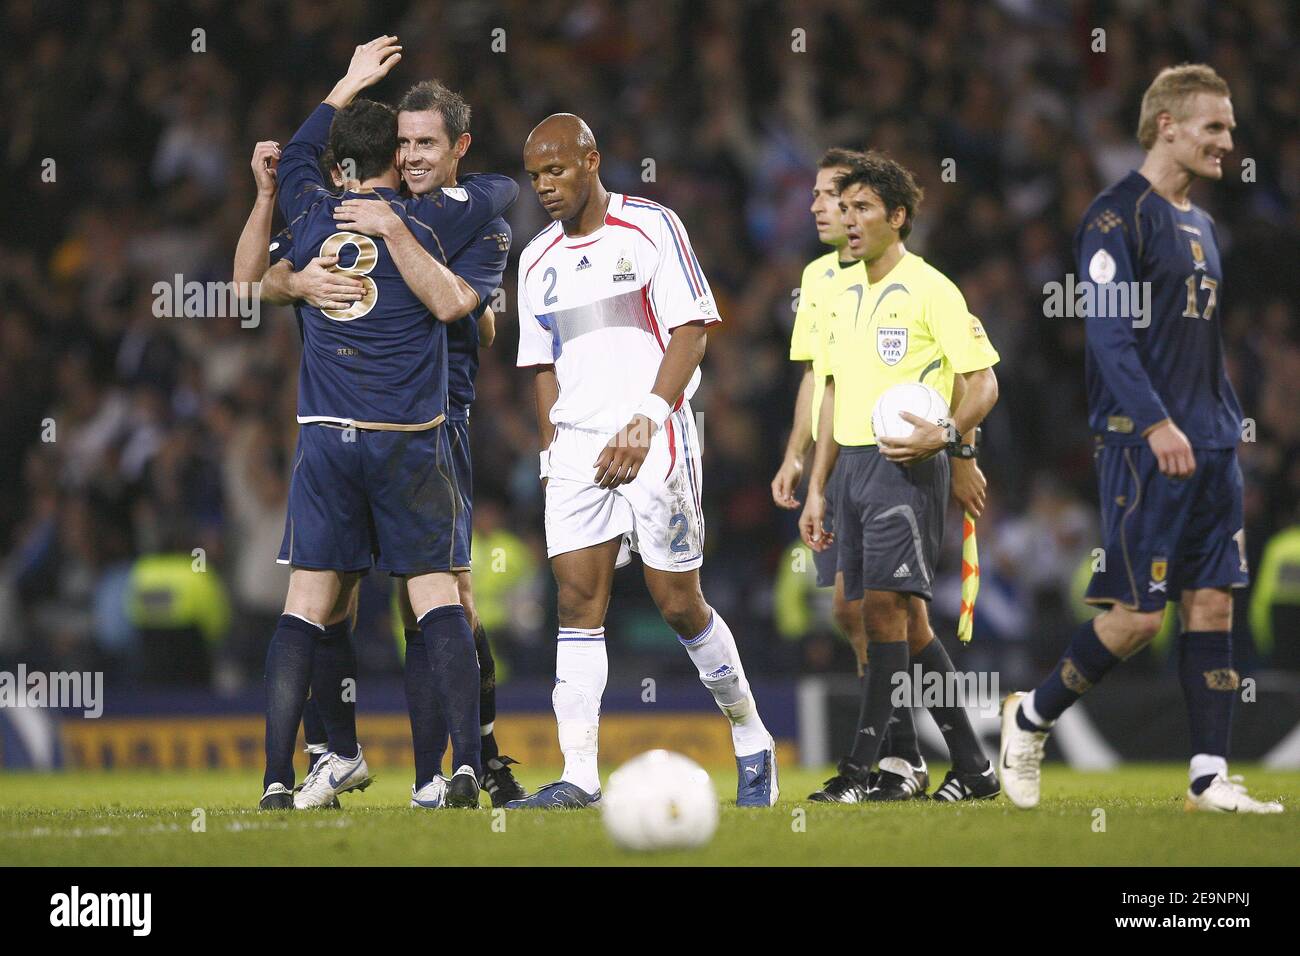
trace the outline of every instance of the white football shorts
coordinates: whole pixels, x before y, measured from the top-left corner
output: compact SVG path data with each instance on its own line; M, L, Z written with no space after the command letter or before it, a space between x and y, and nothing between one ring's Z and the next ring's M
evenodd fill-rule
M612 435L561 424L550 447L548 479L545 494L545 527L549 557L596 545L621 536L625 539L617 565L628 562L627 548L638 551L645 565L661 571L689 571L702 566L704 527L701 499L700 445L690 405L684 402L652 439L650 450L634 482L607 490L596 485L594 464Z

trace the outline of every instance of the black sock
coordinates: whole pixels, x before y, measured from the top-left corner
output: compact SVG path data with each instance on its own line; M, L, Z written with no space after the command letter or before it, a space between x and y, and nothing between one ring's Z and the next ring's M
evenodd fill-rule
M319 627L300 618L285 614L280 617L268 649L265 678L266 716L264 789L277 782L292 790L294 782L293 757L300 723L310 687L312 663L316 644L322 631Z
M1034 692L1034 708L1044 721L1054 721L1085 692L1101 680L1120 660L1101 643L1095 631L1094 623L1091 619L1079 628L1057 666Z
M438 704L431 680L426 646L422 631L417 628L406 628L405 683L414 752L417 791L430 782L440 773L448 736L447 725Z
M859 730L855 737L850 759L864 770L868 770L875 765L883 737L893 712L892 693L895 683L895 674L906 671L909 657L906 642L872 642L870 646L870 662L864 681L864 691Z
M479 690L478 664L473 639L462 605L455 604L436 607L426 613L419 622L425 641L435 695L448 724L453 760L453 771L468 764L478 778L481 774L478 694Z
M483 769L488 769L489 761L499 756L498 746L494 734L494 725L496 713L496 675L494 658L483 626L480 621L473 632L479 667L479 709L480 731L480 753Z
M309 747L315 746L328 748L328 736L319 712L319 708L314 697L309 697L304 706L302 721L303 730L305 741ZM308 750L308 774L312 770L322 753L313 752Z
M924 649L910 659L920 666L923 681L930 672L940 675L943 704L926 707L938 724L949 750L954 771L962 773L985 771L989 764L965 710L965 701L948 699L948 688L957 688L957 682L948 680L945 675L956 672L945 649L938 639L934 637Z
M1179 639L1179 674L1188 712L1192 755L1204 754L1228 759L1232 716L1240 679L1232 664L1231 634L1227 631L1184 632Z
M318 639L312 667L312 698L316 703L321 720L327 732L330 751L350 759L358 755L355 716L356 672L356 658L350 635L351 629L350 617L327 627Z

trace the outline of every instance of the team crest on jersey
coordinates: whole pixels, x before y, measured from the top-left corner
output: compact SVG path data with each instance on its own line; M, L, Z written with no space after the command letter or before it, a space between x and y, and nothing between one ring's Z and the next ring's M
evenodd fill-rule
M1203 271L1207 269L1207 264L1204 253L1203 247L1198 239L1189 239L1189 241L1195 269Z
M902 328L880 327L877 331L877 350L880 357L888 366L893 366L899 363L905 355L908 347L908 329Z
M625 256L621 256L617 262L615 272L612 277L614 281L632 281L636 278L631 261Z
M1149 593L1166 592L1168 563L1166 558L1153 558L1151 563Z

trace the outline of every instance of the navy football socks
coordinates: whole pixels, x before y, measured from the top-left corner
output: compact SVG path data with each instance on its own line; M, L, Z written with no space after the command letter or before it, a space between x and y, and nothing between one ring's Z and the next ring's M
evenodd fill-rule
M433 780L440 772L448 736L447 724L439 706L430 675L427 651L423 632L418 628L406 628L405 683L415 760L416 788L421 788Z
M1093 621L1089 620L1079 628L1057 666L1034 692L1034 706L1041 718L1053 722L1088 690L1102 679L1121 660L1102 645L1096 633ZM1017 720L1022 729L1038 731L1046 729L1035 725L1024 718L1022 709L1018 709Z
M1227 759L1233 710L1240 680L1232 665L1231 633L1227 631L1184 632L1179 639L1179 675L1188 712L1192 755L1206 754ZM1192 784L1193 792L1200 794L1214 778L1213 773L1199 777Z
M479 670L474 641L463 607L459 604L434 607L420 619L419 624L424 637L427 657L432 676L434 695L447 722L453 756L453 769L468 765L481 778L479 700Z
M284 614L280 618L268 649L265 680L266 702L266 717L264 789L277 782L292 790L294 782L293 756L299 727L310 685L314 652L322 632L321 628L295 616Z
M312 665L312 696L322 722L327 732L330 751L349 759L357 755L357 744L355 714L356 676L356 658L350 635L351 629L350 617L329 626L318 637Z

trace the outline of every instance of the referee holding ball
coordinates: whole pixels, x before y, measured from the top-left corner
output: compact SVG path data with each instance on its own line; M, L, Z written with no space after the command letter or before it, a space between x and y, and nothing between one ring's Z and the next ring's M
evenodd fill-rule
M913 663L920 666L923 679L951 688L952 662L929 626L928 611L949 490L974 517L982 511L985 482L974 460L974 431L997 401L997 382L992 367L1000 358L954 283L904 246L923 194L910 171L891 159L872 151L835 179L850 255L865 264L867 282L843 289L833 303L820 341L826 385L819 415L816 448L800 529L804 542L818 552L828 548L832 537L823 529L826 484L842 448L845 457L834 503L836 538L846 601L861 599L870 663L853 750L839 770L865 788L893 710L892 696ZM961 704L946 698L930 708L950 751L953 766L932 799L950 802L995 797L1000 785ZM902 412L916 428L908 438L875 438L870 412L886 389L903 382L923 382L937 391L951 406L950 419L938 425Z

